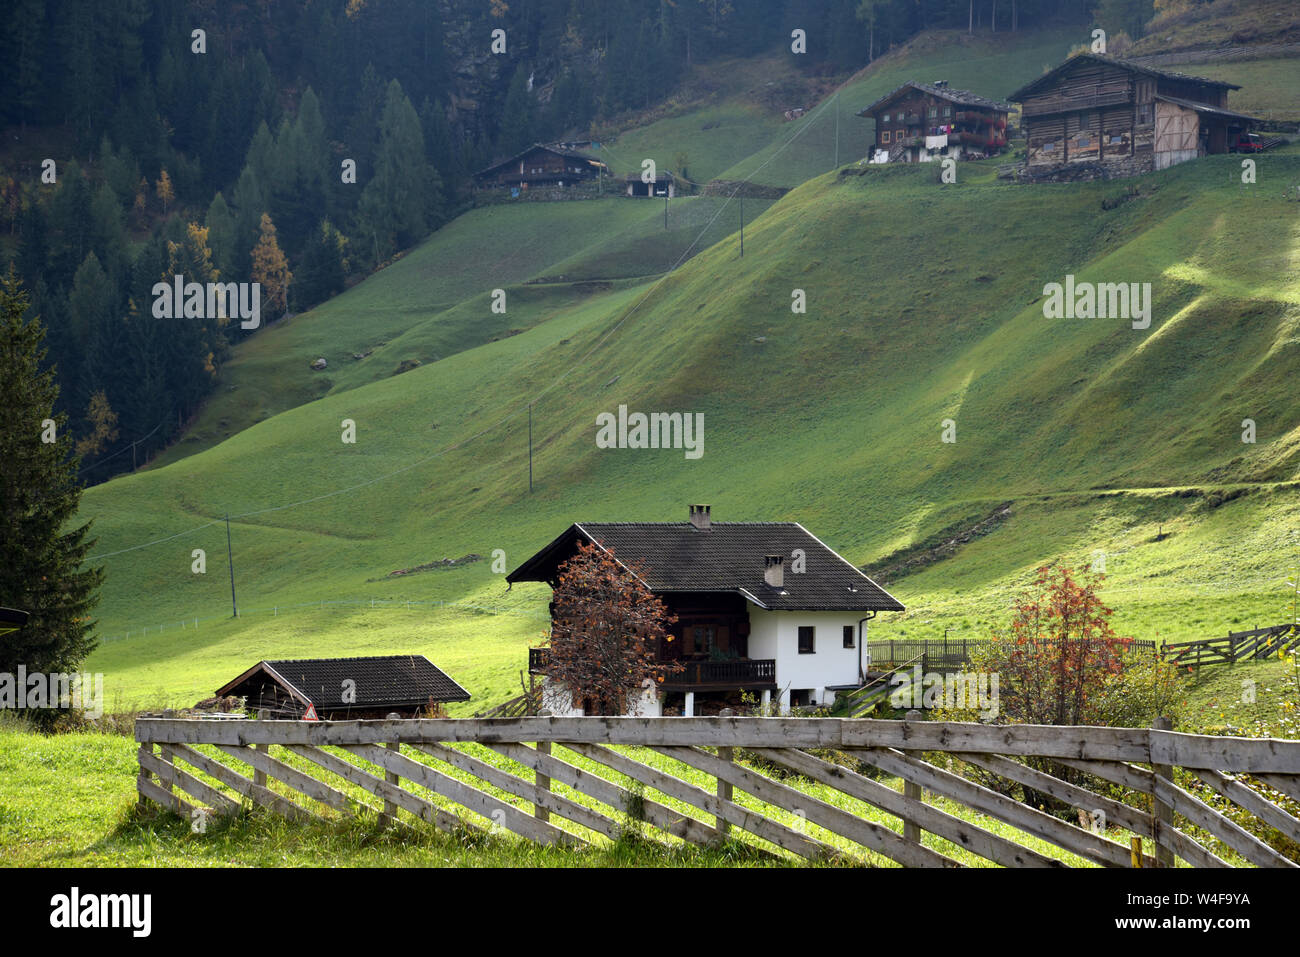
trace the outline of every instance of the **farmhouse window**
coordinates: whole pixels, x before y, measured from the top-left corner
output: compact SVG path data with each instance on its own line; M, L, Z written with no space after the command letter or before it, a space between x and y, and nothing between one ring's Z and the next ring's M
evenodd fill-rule
M850 625L843 625L843 648L855 648L854 626Z
M890 123L890 113L884 113L882 123Z
M882 143L886 144L890 143L890 130L884 130L882 136Z
M945 118L952 116L952 107L947 105L944 109L943 114Z
M1087 148L1091 146L1091 140L1089 136L1085 134L1082 134L1077 137L1077 146L1080 148Z
M1053 152L1055 149L1055 142L1047 142L1042 145L1042 152Z
M810 654L815 653L815 628L812 626L798 626L798 653L803 654Z
M1138 123L1143 125L1151 123L1151 109L1150 104L1143 104L1138 106Z
M692 629L693 639L693 651L698 654L708 654L714 650L716 643L716 634L714 626L696 626Z
M938 114L937 107L929 107L929 118L936 118Z

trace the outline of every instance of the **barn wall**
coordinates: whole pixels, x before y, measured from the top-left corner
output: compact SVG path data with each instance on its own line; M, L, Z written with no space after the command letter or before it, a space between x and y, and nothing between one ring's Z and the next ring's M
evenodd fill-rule
M1199 150L1199 118L1197 112L1170 103L1156 102L1155 168L1159 170L1197 157Z

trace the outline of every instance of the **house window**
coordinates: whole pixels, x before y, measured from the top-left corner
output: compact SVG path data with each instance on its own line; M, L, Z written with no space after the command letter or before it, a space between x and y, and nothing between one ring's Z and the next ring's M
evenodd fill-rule
M943 114L945 118L952 116L952 110L951 106L946 106L944 109Z
M1151 109L1150 104L1143 104L1138 106L1137 122L1143 125L1151 123Z
M937 107L933 106L929 108L929 114L928 114L930 118L936 118L938 114Z
M803 654L810 654L815 653L815 628L812 626L798 626L798 653Z
M1077 137L1077 146L1080 148L1089 148L1091 145L1091 139L1087 134L1082 134Z
M1052 152L1055 150L1055 146L1054 142L1047 142L1042 145L1042 152Z
M890 113L884 113L882 123L890 123Z
M854 648L855 644L854 625L843 625L843 648Z
M882 136L882 144L890 144L890 135L891 135L889 130L884 130Z
M714 650L716 643L716 635L714 626L696 626L692 628L693 644L693 652L699 654L709 654Z

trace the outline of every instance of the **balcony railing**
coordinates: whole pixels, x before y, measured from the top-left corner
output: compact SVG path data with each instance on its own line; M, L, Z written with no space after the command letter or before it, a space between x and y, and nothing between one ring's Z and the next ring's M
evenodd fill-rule
M684 670L667 676L664 682L664 687L675 688L685 687L752 688L775 685L776 676L775 659L737 659L717 661L683 661Z

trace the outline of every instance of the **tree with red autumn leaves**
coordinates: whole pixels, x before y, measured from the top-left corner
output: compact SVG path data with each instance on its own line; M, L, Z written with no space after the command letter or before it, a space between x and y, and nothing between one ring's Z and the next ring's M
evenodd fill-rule
M612 553L594 544L579 543L577 554L559 566L552 602L552 630L548 643L547 676L573 693L575 702L583 702L586 713L623 714L631 697L640 694L647 681L660 685L666 675L682 669L680 664L656 660L657 643L674 640L666 628L677 619L669 616L663 603L637 578L615 560Z
M1094 723L1096 700L1109 677L1122 671L1122 657L1132 640L1116 635L1108 622L1113 610L1102 603L1097 593L1105 575L1089 571L1078 574L1068 566L1045 565L1036 570L1034 580L1016 598L1009 630L994 630L993 641L977 659L977 668L999 675L1000 715L1010 721L1036 724L1071 725Z

